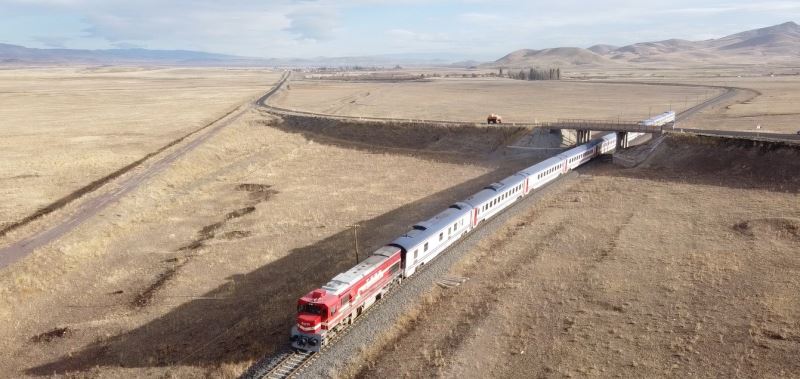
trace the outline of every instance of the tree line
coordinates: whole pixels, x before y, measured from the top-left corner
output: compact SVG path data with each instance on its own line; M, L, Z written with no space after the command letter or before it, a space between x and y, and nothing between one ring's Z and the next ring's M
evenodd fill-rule
M518 72L510 70L504 73L504 69L500 67L499 72L500 77L506 76L512 79L523 80L561 80L561 72L560 68L540 69L531 68L527 70L523 69Z

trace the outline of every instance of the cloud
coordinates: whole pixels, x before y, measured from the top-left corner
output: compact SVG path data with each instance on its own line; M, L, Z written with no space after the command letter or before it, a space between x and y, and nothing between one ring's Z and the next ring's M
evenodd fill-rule
M714 6L691 7L668 9L664 10L663 13L684 14L714 14L736 12L778 12L785 11L800 10L800 2L776 1L778 2L764 2L742 3L727 3Z
M292 34L298 39L317 41L325 41L333 39L335 33L338 27L338 15L335 11L325 8L314 8L312 9L304 9L292 12L286 15L289 21L289 26L283 29ZM310 2L310 0L305 0L305 2Z
M505 19L498 14L484 13L468 12L470 13L462 13L457 18L463 22L481 25L489 23L494 23L501 22Z
M385 0L6 0L0 0L0 11L6 23L0 25L0 39L18 43L34 41L44 46L54 47L107 48L113 46L145 45L157 49L190 49L241 55L270 57L369 54L404 52L451 52L501 55L518 48L541 48L566 45L587 46L597 43L625 44L649 39L688 38L697 35L722 35L800 17L800 1L704 0L672 0L668 2L642 2L638 0L610 0L601 2L585 0ZM49 38L67 36L71 39Z
M393 37L396 42L403 43L415 42L438 43L445 43L452 42L452 39L444 33L424 33L403 29L391 29L386 32L389 36Z

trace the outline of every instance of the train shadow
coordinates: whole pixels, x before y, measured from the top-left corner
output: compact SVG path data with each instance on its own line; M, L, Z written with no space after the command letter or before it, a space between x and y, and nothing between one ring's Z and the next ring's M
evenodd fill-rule
M355 264L353 249L353 235L351 230L342 230L333 235L310 245L292 250L283 257L246 274L231 276L228 282L196 299L183 304L166 314L136 329L95 342L78 351L48 363L30 368L25 372L30 375L68 374L92 369L96 367L161 367L188 366L214 368L224 364L248 363L286 348L297 298ZM406 230L415 222L433 215L451 203L469 196L487 184L500 179L532 163L515 161L481 176L441 191L373 218L360 222L360 242L365 252L380 246ZM270 244L265 238L263 244Z

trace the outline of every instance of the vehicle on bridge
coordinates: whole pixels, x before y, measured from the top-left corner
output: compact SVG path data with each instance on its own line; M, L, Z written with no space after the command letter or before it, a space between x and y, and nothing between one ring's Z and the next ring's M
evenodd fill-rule
M667 125L672 124L676 121L676 113L673 111L668 111L639 122L639 126L654 127L659 127Z
M502 124L502 118L500 115L492 113L487 118L487 124Z

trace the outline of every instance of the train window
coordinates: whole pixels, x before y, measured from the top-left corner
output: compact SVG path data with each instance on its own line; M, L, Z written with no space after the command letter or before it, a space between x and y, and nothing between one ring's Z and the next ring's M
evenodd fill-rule
M443 232L439 234L439 241L442 241L443 239L444 232L443 234Z
M418 257L418 250L419 249L415 250L413 256L415 262Z
M455 223L453 226L453 231L456 231L458 226L458 223Z
M428 251L428 244L427 241L424 245L424 247L423 251L426 252Z
M390 272L392 275L398 272L400 268L400 262L396 262L393 266L390 267ZM335 308L333 312L335 313Z
M350 302L351 298L351 296L352 295L348 294L344 296L341 301L341 306L343 307Z

